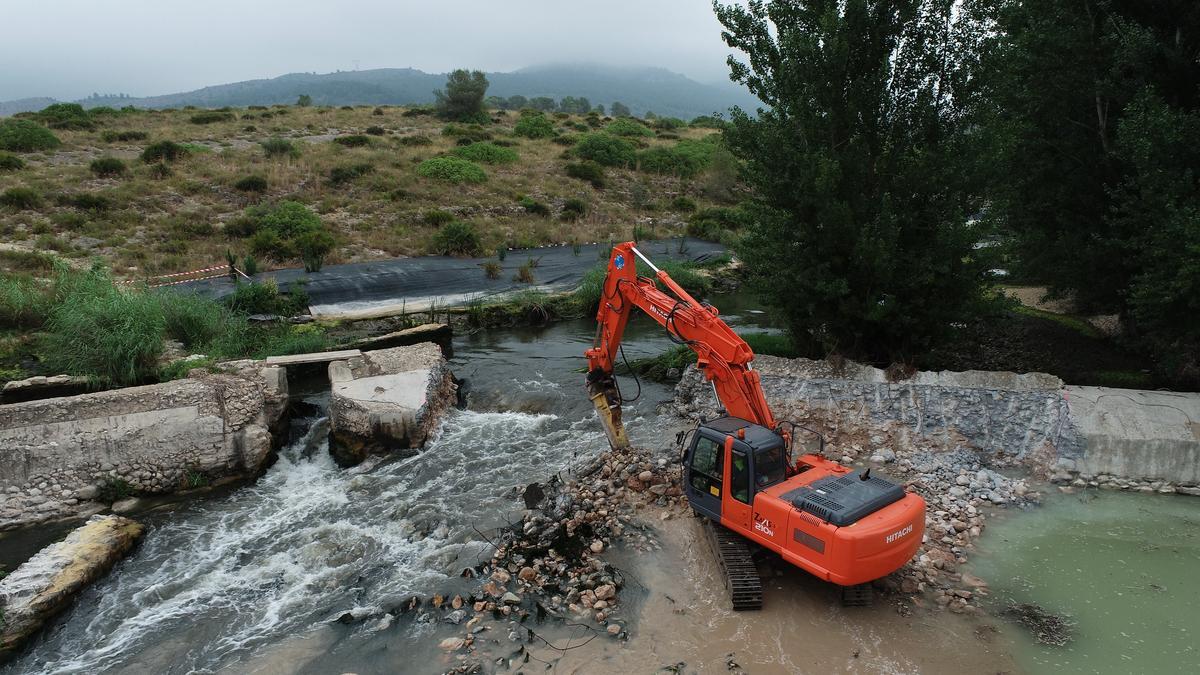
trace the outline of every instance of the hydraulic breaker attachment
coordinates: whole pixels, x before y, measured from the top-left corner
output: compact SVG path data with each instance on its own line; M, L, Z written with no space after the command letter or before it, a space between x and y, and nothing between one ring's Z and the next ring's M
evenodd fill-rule
M611 378L595 380L588 383L589 396L595 407L611 447L615 449L629 448L629 442L622 421L622 413L619 394Z

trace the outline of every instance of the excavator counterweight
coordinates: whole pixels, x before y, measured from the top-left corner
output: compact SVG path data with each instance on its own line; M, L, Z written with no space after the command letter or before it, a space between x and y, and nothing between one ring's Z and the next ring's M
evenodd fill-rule
M898 569L914 556L923 536L925 504L921 497L870 471L856 471L813 453L791 459L792 434L773 416L752 365L754 354L748 345L720 318L717 309L694 298L638 251L633 241L614 246L604 282L594 345L585 352L588 361L587 388L613 448L628 446L621 416L621 398L613 370L627 323L635 307L664 327L672 339L697 353L697 367L712 386L724 413L715 420L702 420L690 435L682 454L684 491L694 512L828 582L850 587L877 579ZM636 261L642 259L654 276L638 276Z

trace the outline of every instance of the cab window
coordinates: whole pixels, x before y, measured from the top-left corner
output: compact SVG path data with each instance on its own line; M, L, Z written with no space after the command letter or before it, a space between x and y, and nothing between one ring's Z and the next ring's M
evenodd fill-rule
M786 462L782 445L757 451L755 455L755 483L757 488L761 489L782 481L786 475Z
M748 460L746 454L736 450L731 453L731 494L735 499L744 503L749 503L750 499L749 479L750 475Z
M691 462L691 473L690 480L693 488L701 493L719 497L722 483L723 467L723 454L721 445L710 439L701 436L696 443Z

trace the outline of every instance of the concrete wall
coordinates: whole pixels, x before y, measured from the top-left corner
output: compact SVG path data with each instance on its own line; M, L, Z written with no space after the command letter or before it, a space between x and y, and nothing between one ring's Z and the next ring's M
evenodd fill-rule
M1067 389L1071 418L1082 439L1083 452L1074 457L1064 456L1059 464L1062 469L1086 476L1107 476L1158 480L1181 484L1200 484L1200 394L1072 386Z
M865 446L897 438L894 426L936 441L945 449L964 444L990 451L1002 463L1020 461L1040 474L1064 482L1169 491L1197 492L1194 486L1200 483L1200 394L1144 391L1068 386L1050 375L985 372L919 372L909 379L889 383L884 371L850 362L837 369L828 362L760 356L754 361L766 395L779 419L818 419L828 428L874 426L876 432L866 431L864 447L852 448L851 456L886 451ZM711 390L694 369L688 369L675 394L678 413L711 412L715 406Z
M257 473L270 455L272 444L270 429L286 407L287 384L285 371L247 361L229 364L227 373L217 374L194 371L191 378L160 384L0 406L0 531L56 518L88 515L103 506L95 502L103 486L122 480L139 493L167 493L183 487L189 473L203 474L207 479Z

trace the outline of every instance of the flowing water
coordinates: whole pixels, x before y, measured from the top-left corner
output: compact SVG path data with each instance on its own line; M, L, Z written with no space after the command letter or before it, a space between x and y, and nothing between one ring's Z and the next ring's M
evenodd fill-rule
M293 648L304 651L306 641L317 641L320 654L339 653L337 664L371 671L383 658L367 656L375 649L414 649L425 626L409 626L398 638L372 639L371 621L344 627L330 622L345 612L395 607L409 594L443 591L487 550L486 531L521 517L515 490L533 481L543 481L607 447L583 390L582 353L594 333L594 323L578 320L546 328L481 332L456 339L452 368L467 384L468 408L451 412L433 443L417 456L358 473L336 468L327 451L326 392L305 396L313 416L295 425L294 439L260 480L223 496L176 505L168 511L138 516L150 527L138 550L90 589L16 660L0 670L4 673L130 673L241 672L249 668L294 672ZM666 444L653 407L671 395L665 386L642 382L640 399L627 407L626 422L635 443ZM658 327L643 319L631 322L626 350L630 359L659 353L670 344ZM624 377L627 397L638 392L633 382Z
M1200 505L1195 497L1135 494L1091 490L1067 496L1051 490L1042 507L1025 512L998 514L988 525L971 570L992 585L991 609L998 613L1013 603L1036 603L1053 614L1066 615L1073 623L1074 640L1064 647L1037 644L1028 630L1008 623L1006 630L1015 641L1017 661L1032 673L1200 673Z

